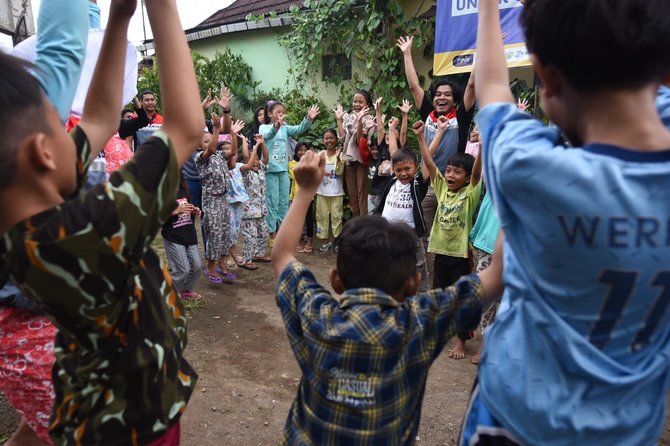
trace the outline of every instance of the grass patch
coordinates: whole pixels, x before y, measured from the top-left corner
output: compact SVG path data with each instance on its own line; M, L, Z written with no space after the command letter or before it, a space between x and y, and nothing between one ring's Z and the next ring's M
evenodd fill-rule
M182 303L186 311L187 312L191 312L205 308L205 304L204 300L200 297L199 298L193 299L186 299L182 300Z

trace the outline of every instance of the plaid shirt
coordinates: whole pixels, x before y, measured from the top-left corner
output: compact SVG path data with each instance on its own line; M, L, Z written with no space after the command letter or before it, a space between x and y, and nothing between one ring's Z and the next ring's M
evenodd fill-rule
M422 401L429 368L447 342L457 331L474 329L479 321L482 307L480 299L482 290L478 277L473 275L460 279L453 287L414 296L400 303L378 289L366 288L348 290L339 301L318 283L312 273L299 262L292 262L282 273L279 280L277 300L286 326L290 343L303 374L297 395L286 422L282 445L409 445L414 443L419 424Z

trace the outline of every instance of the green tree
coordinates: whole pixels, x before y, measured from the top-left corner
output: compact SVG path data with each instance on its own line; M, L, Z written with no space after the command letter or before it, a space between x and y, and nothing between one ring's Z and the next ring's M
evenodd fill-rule
M244 62L241 55L232 53L229 48L224 51L216 53L213 59L209 59L193 51L192 57L200 92L202 98L206 97L208 90L212 89L212 97L218 95L222 84L227 86L235 96L235 100L243 112L251 112L254 103L247 98L254 98L259 82L252 80L252 68ZM159 92L159 61L155 60L153 67L145 69L141 74L138 80L138 91L149 89L157 93ZM160 110L160 96L158 102Z
M292 73L299 87L309 89L316 94L317 86L313 68L315 63L319 64L323 55L344 54L352 59L353 72L351 81L343 81L341 73L335 73L328 81L340 86L340 99L348 103L356 89L362 88L371 89L375 97L382 96L390 99L384 102L384 113L391 113L396 104L391 98L399 99L408 96L408 87L405 79L402 56L395 46L398 35L413 35L415 44L421 47L432 48L434 36L434 21L406 16L397 0L305 0L303 9L293 5L289 10L293 21L291 32L280 37L280 43L288 49L292 62Z

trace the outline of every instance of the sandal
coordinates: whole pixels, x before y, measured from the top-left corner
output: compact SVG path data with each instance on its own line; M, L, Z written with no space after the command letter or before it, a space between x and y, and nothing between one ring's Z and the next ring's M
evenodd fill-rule
M296 252L299 253L304 253L305 251L305 247L303 246L299 246L296 248Z
M180 293L180 297L185 300L194 300L199 299L203 296L195 292L191 291L184 291Z
M235 260L238 266L239 266L245 263L245 261L243 257L239 255L238 254L235 258Z
M233 273L229 271L224 273L221 269L221 268L217 266L217 271L221 276L222 280L223 280L230 283L236 279L236 277Z
M258 267L255 263L251 262L249 262L245 263L239 264L240 268L242 268L248 270L257 270L258 268Z
M205 276L211 283L216 284L220 284L222 283L222 279L218 275L207 272L204 273Z
M268 263L271 262L271 258L269 256L265 255L263 256L258 256L253 258L253 261L256 262Z
M305 253L311 253L313 251L313 247L311 246L306 246L304 247L302 252Z
M227 258L226 258L224 262L227 268L230 269L235 269L237 268L237 264L235 261L235 259Z

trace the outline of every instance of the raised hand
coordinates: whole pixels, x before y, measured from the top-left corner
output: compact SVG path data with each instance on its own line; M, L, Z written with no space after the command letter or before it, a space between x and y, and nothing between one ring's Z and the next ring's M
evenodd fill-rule
M213 126L215 132L220 132L222 125L221 121L221 117L215 113L211 113L211 118Z
M231 127L231 133L234 134L239 134L242 129L244 128L245 124L245 122L241 120L238 120L234 122Z
M230 105L231 101L234 96L231 92L228 87L226 87L222 84L220 91L220 95L215 97L216 103L224 110L230 110Z
M363 117L367 115L369 111L369 107L366 106L354 114L357 121L359 121L364 118Z
M336 105L338 106L332 111L335 113L336 118L338 121L342 119L343 119L344 112L343 108L341 104Z
M414 37L412 36L400 36L397 40L396 46L404 53L411 53L413 42Z
M423 137L424 127L424 122L419 120L413 124L411 129L415 136L419 137Z
M380 97L376 99L373 105L375 111L380 110L380 107L383 101L383 97Z
M254 137L255 142L255 146L259 146L259 145L264 143L265 141L263 136L259 134L255 134Z
M314 106L311 106L307 113L307 119L310 121L314 121L315 118L319 115L320 111L318 106L316 105L312 105Z
M443 115L438 118L438 129L443 131L447 129L449 126L449 121L447 117Z
M117 0L112 2L111 1L110 11L110 15L115 14L119 16L129 18L133 16L136 9L137 4L137 0Z
M408 100L404 99L403 98L402 105L401 103L398 107L402 114L408 114L412 106Z
M364 129L363 129L365 134L367 134L371 132L376 126L376 118L374 118L367 121L366 121Z
M518 109L524 112L528 109L529 105L529 101L528 103L527 99L523 99L523 101L520 97L517 101L517 105Z
M325 152L321 155L309 150L302 157L296 166L293 171L294 177L299 187L300 188L313 193L317 190L323 179L325 162Z
M201 103L203 110L207 110L208 109L218 101L212 99L211 96L212 92L211 89L209 89L205 98Z
M390 131L392 131L396 129L399 123L399 119L396 117L391 117L388 122L388 126Z

